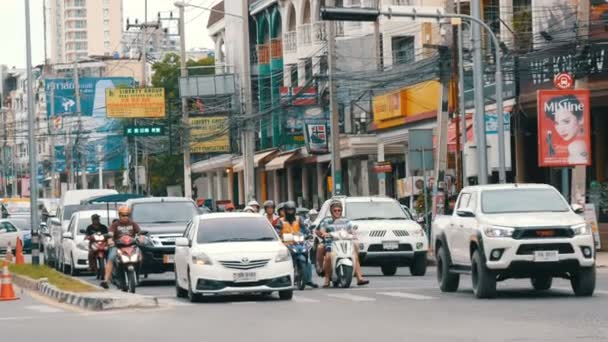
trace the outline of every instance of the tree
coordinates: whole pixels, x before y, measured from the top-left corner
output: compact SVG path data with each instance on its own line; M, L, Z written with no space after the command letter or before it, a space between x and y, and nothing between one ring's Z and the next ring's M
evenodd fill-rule
M180 63L181 59L179 55L174 53L167 53L162 61L155 63L152 67L153 72L152 81L152 87L164 87L167 101L175 101L179 99L179 90L178 83L180 75ZM188 60L186 64L189 69L188 74L192 76L197 75L211 75L215 74L215 68L193 68L191 67L214 66L214 57L208 57L196 61L192 60Z

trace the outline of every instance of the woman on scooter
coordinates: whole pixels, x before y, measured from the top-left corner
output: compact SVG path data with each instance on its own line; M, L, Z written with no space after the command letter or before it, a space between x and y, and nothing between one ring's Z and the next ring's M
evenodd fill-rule
M284 204L285 217L281 219L279 234L281 238L286 234L301 234L305 236L309 235L308 229L302 222L300 217L296 215L296 205L293 201L289 201ZM310 262L310 256L309 261L306 265L305 273L307 282L305 284L313 288L318 288L318 285L312 282L312 266Z
M333 225L335 221L340 220L342 224L347 224L349 233L352 233L352 225L348 219L342 217L343 209L341 200L333 200L330 204L330 209L331 217L324 218L321 222L318 229L318 233L322 238L329 236L334 229ZM317 262L323 265L325 280L323 287L327 289L330 285L331 274L332 270L331 259L330 255L327 251L323 243L320 243L317 249ZM355 275L357 279L357 285L361 286L369 284L368 280L364 278L362 274L358 256L359 250L359 244L356 239L354 242L355 251L354 255L355 261Z

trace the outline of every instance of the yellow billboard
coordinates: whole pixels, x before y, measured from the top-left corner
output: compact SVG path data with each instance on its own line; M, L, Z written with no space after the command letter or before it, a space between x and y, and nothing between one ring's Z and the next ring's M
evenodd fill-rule
M373 97L373 106L374 120L380 120L378 121L386 120L391 118L398 117L402 115L402 107L404 104L402 100L401 91L395 91L390 93Z
M165 93L164 88L108 88L106 91L106 105L107 117L114 118L165 118Z
M435 117L439 106L439 101L441 89L441 84L436 80L419 83L387 94L373 97L373 104L374 115L372 129L383 129L402 125L422 119L429 119Z
M230 152L229 125L229 121L228 117L222 116L211 116L207 117L201 117L189 118L190 130L190 149L191 153L205 153Z

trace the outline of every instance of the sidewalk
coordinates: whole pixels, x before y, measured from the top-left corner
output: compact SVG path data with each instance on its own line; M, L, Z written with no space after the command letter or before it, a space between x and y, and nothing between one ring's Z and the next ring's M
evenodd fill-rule
M606 251L598 251L596 257L596 263L597 267L608 267L608 252Z

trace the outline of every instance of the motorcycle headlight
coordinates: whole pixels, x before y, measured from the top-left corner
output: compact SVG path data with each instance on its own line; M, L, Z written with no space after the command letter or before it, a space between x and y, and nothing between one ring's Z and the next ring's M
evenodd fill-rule
M192 256L192 262L197 265L211 265L213 264L211 258L204 253L199 253L197 254Z
M425 234L424 230L421 228L417 228L413 230L411 230L409 231L409 235L416 237L423 237Z
M513 233L515 229L510 227L493 226L489 226L484 229L484 231L485 235L489 237L498 238L505 238L512 237Z
M570 228L573 230L575 236L576 235L587 235L591 234L591 230L588 224L587 223L583 223L581 224L574 225Z
M291 256L287 248L284 248L278 253L275 259L275 262L279 263L280 262L284 262L289 261L291 260Z
M82 241L76 244L77 248L84 251L88 251L89 249L89 242L87 241Z

